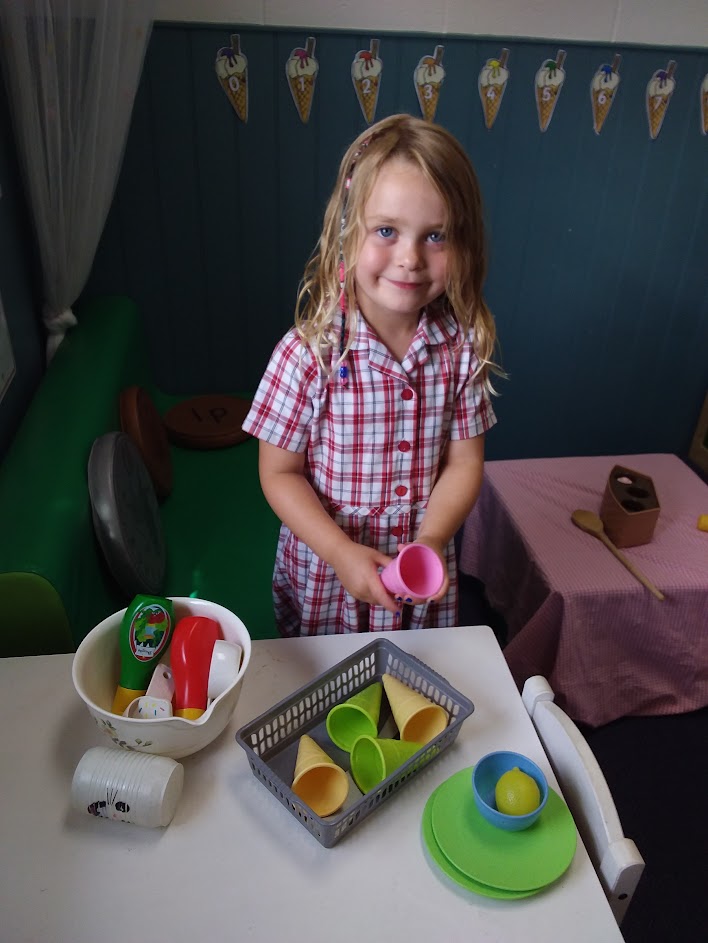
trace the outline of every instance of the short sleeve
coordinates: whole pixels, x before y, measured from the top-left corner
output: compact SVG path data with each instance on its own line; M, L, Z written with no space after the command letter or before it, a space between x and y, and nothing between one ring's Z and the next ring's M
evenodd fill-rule
M302 342L294 331L290 331L276 346L257 390L250 410L243 424L243 429L255 437L285 450L302 453L307 447L313 412L313 398L317 391L320 372L311 351Z
M474 353L472 343L469 341L464 345L467 353L460 357L460 385L454 408L450 432L450 439L457 440L472 438L487 432L497 421L493 408L490 394L479 371L479 361Z

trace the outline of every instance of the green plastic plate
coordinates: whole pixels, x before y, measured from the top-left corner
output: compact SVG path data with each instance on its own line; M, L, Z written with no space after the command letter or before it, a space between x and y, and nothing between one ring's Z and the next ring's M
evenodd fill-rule
M506 832L488 823L480 814L475 804L471 782L472 767L456 773L436 790L432 807L432 828L439 849L456 869L479 884L497 889L516 892L538 890L553 882L567 870L576 851L577 833L573 819L564 801L550 787L547 803L537 822L526 830L515 832Z
M432 825L432 809L437 790L430 797L424 809L422 821L422 832L424 843L432 859L442 872L463 888L477 894L495 899L512 900L525 898L537 893L537 890L525 891L508 891L487 886L476 881L464 874L452 865L442 852L436 842Z

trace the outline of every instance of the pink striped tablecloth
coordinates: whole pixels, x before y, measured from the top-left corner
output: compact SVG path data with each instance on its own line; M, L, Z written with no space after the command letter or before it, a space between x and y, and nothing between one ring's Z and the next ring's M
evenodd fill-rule
M518 686L535 673L544 675L556 692L558 703L579 722L598 727L622 716L684 713L708 705L708 533L697 530L698 515L708 513L708 486L674 454L646 454L603 457L578 457L487 462L479 501L465 524L460 559L460 569L484 582L490 603L506 618L510 637L504 653ZM662 510L651 543L622 551L665 595L663 602L648 593L599 540L573 526L570 512L581 507L598 513L608 477L615 463L652 477Z

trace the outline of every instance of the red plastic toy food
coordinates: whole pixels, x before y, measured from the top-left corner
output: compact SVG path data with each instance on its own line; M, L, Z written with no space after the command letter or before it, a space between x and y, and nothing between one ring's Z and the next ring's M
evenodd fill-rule
M197 719L206 711L208 682L214 643L221 638L220 626L216 620L200 616L189 616L181 619L175 626L172 640L170 660L175 687L174 703L175 707L175 716L193 720Z

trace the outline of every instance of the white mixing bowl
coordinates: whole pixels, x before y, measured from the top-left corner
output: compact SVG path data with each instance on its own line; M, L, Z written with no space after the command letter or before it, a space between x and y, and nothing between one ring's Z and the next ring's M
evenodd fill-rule
M210 601L187 597L173 597L175 623L189 615L213 618L219 623L224 640L238 643L244 649L238 676L226 690L211 702L205 713L195 720L173 717L149 719L116 715L110 711L118 682L120 669L119 630L125 609L111 615L92 629L79 645L73 660L72 678L76 691L85 703L99 728L116 746L129 750L172 757L178 759L200 750L216 738L226 727L236 707L251 654L251 638L243 622L231 611Z

